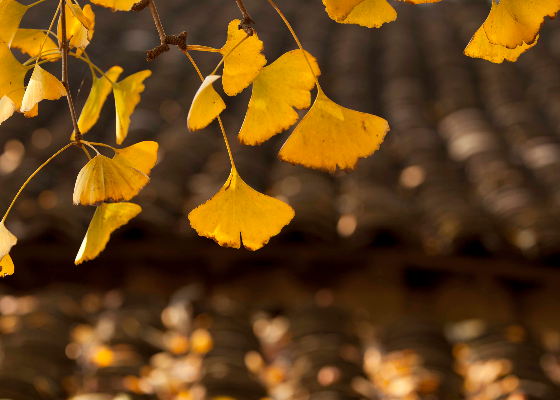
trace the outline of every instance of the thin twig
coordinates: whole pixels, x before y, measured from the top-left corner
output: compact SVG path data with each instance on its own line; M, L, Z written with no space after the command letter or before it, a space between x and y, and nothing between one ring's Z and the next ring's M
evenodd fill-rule
M252 36L254 32L254 29L249 25L251 24L255 24L255 23L248 13L243 2L243 0L236 0L236 2L242 14L243 19L242 20L238 27L239 29L243 29L245 31L247 35Z
M148 4L150 8L151 13L152 13L157 30L160 37L161 44L164 45L166 44L166 36L157 11L155 4L152 0L148 0Z

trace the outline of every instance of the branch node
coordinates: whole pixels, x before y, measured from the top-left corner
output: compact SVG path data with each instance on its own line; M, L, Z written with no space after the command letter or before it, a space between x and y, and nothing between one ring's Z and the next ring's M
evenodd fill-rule
M159 45L153 49L146 52L146 57L147 61L152 61L156 59L161 54L170 50L169 46L166 43L164 44Z
M243 20L239 23L238 28L239 29L243 29L247 35L252 36L255 32L255 30L249 25L251 24L255 24L255 23L249 15L243 17Z
M178 35L170 35L166 36L166 44L175 45L181 50L183 51L187 49L187 45L186 43L187 37L187 33L188 32L184 31L177 36Z
M147 7L149 4L149 0L140 0L140 1L132 5L131 10L139 12L140 11Z

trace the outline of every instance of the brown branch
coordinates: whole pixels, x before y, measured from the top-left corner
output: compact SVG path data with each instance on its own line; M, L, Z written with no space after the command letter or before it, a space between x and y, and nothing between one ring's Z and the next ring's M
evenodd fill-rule
M76 143L81 147L82 134L79 129L75 111L74 105L69 87L68 78L68 45L66 27L66 11L65 13L66 0L60 0L60 6L61 34L62 40L60 44L62 56L62 83L66 90L66 94L68 101L69 108L74 128Z
M255 24L255 23L248 13L243 2L243 0L236 0L236 2L242 14L243 18L238 27L239 29L243 29L246 33L247 35L252 36L254 32L254 29L249 25L251 24Z

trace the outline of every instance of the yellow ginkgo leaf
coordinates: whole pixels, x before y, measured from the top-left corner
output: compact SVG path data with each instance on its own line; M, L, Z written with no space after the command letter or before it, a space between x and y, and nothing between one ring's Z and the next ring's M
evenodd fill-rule
M120 82L113 86L113 92L115 99L115 103L117 116L116 121L116 130L117 144L121 144L127 136L130 123L130 117L140 100L140 94L145 89L144 80L151 75L151 70L144 70L129 76Z
M122 149L117 149L113 158L113 160L125 165L132 167L149 176L152 168L156 165L157 161L159 146L157 142L151 141L143 141Z
M218 75L211 75L206 77L204 81L199 88L193 99L188 115L187 121L190 132L202 129L209 125L226 107L226 106L223 100L213 87L213 83L221 77Z
M23 16L29 7L25 6L14 0L0 0L0 40L10 46Z
M21 112L22 101L25 93L24 79L27 72L28 68L20 63L13 55L11 51L5 43L0 42L0 98L7 96L12 100L18 112ZM35 105L31 110L24 113L26 117L33 117L37 115L38 111L38 105Z
M66 95L66 91L64 85L54 76L43 69L40 65L36 64L22 100L21 112L23 112L32 110L34 106L43 100L56 100Z
M73 200L74 204L89 205L99 205L105 202L109 203L127 201L131 199L138 194L141 189L149 182L149 177L142 172L136 169L118 162L102 155L97 155L84 166L80 172L77 178L74 191Z
M142 210L140 206L130 203L119 203L115 204L103 204L97 208L84 239L82 243L74 263L78 265L85 261L91 260L95 258L104 250L112 232L129 222L133 218L137 216Z
M387 0L364 0L351 11L346 18L339 22L346 24L355 24L370 28L378 28L385 23L389 23L397 19L397 14L393 7L389 4Z
M133 0L92 0L92 3L101 6L109 8L113 11L130 11L132 7L137 1Z
M524 44L514 49L510 49L502 46L491 44L487 38L485 30L481 26L471 40L469 44L465 49L464 54L473 58L481 58L496 63L501 63L505 60L512 62L515 62L521 54L532 47L537 44L538 37L531 45Z
M14 269L15 269L13 262L9 254L8 254L1 258L0 261L0 277L5 277L14 273Z
M11 44L11 48L17 48L31 57L34 57L38 55L46 33L37 29L25 29L19 28L16 33ZM58 47L52 39L47 36L42 52L44 53L48 51L58 49ZM53 60L56 56L50 56ZM47 56L43 58L50 58Z
M70 40L69 44L71 47L84 48L89 44L92 35L95 22L95 16L90 5L86 5L83 10L77 5L67 1L66 6L66 38ZM62 41L61 18L59 16L57 35L60 44Z
M323 0L323 3L330 18L338 22L342 22L358 5L365 0Z
M0 259L7 255L10 251L13 246L17 244L17 239L5 226L3 221L0 221Z
M88 24L86 29L85 25L80 24L78 31L74 34L70 40L69 45L72 47L78 48L77 55L81 54L82 50L89 44L92 38L94 32L95 20L95 15L92 10L91 6L89 4L84 7L83 12L85 18Z
M497 5L495 0L492 0L492 8L486 20L483 25L487 37L490 43L506 47L510 49L515 49L520 46L533 44L541 27L544 23L546 17L553 19L560 9L560 0L501 0Z
M345 108L335 103L320 90L313 105L283 146L278 156L281 160L293 164L300 164L309 168L328 171L334 174L337 166L341 169L347 171L355 169L358 160L371 155L378 149L389 129L388 121L373 115L359 112Z
M308 108L311 104L311 95L310 91L315 85L315 79L301 50L297 49L286 53L271 64L263 68L253 83L252 95L244 121L238 137L240 143L248 145L255 145L260 144L277 134L287 129L299 119L298 115L294 108L301 109ZM311 64L316 76L320 76L320 70L315 58L306 51L307 58Z
M112 89L112 84L104 77L99 78L93 74L93 79L92 88L80 115L78 122L78 126L81 133L83 134L89 131L95 124L98 121L101 110L107 98ZM122 67L114 66L108 70L105 74L111 81L115 82L123 71Z
M245 183L233 167L230 176L220 191L212 198L192 211L188 217L192 226L199 235L214 239L220 246L239 248L242 241L245 248L252 250L256 250L264 246L272 236L277 235L285 225L291 221L295 214L293 209L284 202L257 192Z
M11 116L12 116L16 109L14 102L6 95L4 95L0 100L0 124L4 122L6 120Z
M224 56L228 55L224 61L224 67L222 80L224 92L229 96L235 96L249 86L252 81L256 78L260 71L266 63L265 57L261 52L264 47L256 32L230 53L230 52L239 42L245 38L246 34L243 30L238 28L240 20L235 20L229 23L226 44L220 49L220 53Z

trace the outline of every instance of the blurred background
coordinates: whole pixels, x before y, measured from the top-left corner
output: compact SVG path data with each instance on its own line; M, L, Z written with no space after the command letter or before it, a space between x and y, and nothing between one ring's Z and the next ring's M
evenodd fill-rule
M306 50L316 57L322 70L321 85L330 98L341 105L387 118L392 128L380 150L360 163L356 171L331 175L281 163L275 156L291 132L283 132L259 147L242 146L236 140L250 96L250 89L231 99L221 93L228 106L222 116L240 176L255 189L288 202L297 211L293 222L258 252L222 248L190 229L187 213L214 195L226 180L231 166L217 124L192 134L186 127L187 112L201 82L184 54L174 48L149 64L144 52L160 43L150 12L115 12L95 6L96 30L87 54L103 71L116 64L124 67L123 77L147 68L152 70L123 147L147 139L160 143L159 163L153 171L151 183L135 199L144 212L113 234L106 250L95 260L76 267L73 262L94 210L71 205L75 179L86 159L82 151L66 151L29 183L6 224L19 240L11 253L17 272L0 283L0 398L52 400L84 395L84 400L138 399L195 400L224 396L236 399L290 399L519 400L560 398L560 270L560 21L546 21L537 44L514 64L497 65L463 56L463 50L490 10L488 0L446 0L434 5L415 6L393 1L399 19L376 30L331 22L319 0L278 0L278 5L292 24ZM24 180L49 156L68 142L72 129L66 101L41 102L39 116L28 120L17 114L0 126L0 208L4 211ZM188 30L188 43L222 47L229 21L241 17L234 0L167 0L156 3L167 35ZM246 0L269 63L296 46L284 25L265 0ZM89 93L91 78L88 65L70 59L70 88L80 111ZM85 138L115 145L115 114L109 98L98 122ZM21 25L25 28L47 28L56 5L50 0L28 12ZM192 53L204 73L211 72L220 59L214 53ZM59 76L59 63L46 68Z

